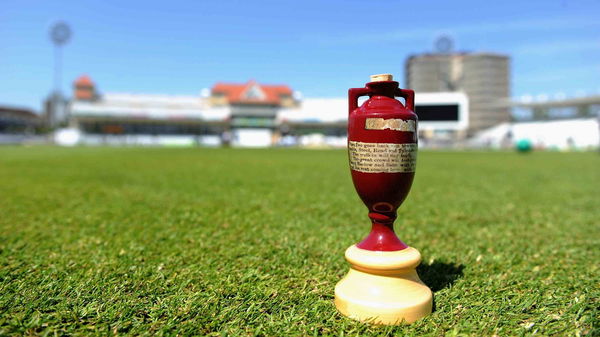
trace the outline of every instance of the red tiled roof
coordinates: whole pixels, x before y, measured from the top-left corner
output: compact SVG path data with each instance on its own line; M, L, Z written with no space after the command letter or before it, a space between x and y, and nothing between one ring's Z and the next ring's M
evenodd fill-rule
M213 94L222 94L226 96L229 103L266 104L280 104L280 96L292 96L292 90L286 85L262 85L254 81L250 81L244 84L222 83L218 83L213 86L212 91ZM245 97L246 92L255 86L265 95L261 98L251 98Z
M94 98L94 83L88 75L80 75L74 82L74 95L76 99L85 100L89 100Z
M94 96L92 91L88 90L78 90L75 92L75 96L77 99L86 100L86 99L88 100L92 99Z
M77 86L93 86L94 84L90 77L87 75L81 75L75 80L74 85Z

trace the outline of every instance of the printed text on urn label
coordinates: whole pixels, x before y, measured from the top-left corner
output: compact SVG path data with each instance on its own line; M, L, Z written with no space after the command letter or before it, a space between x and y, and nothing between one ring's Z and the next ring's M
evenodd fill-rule
M348 142L350 165L352 170L369 173L390 173L415 172L417 149L417 143L404 144L384 143L369 143L353 141Z

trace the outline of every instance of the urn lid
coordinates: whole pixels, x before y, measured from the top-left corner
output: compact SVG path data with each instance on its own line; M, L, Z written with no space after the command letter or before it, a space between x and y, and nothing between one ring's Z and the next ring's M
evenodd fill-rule
M389 81L393 81L393 75L391 74L378 74L374 75L371 75L370 78L371 82Z

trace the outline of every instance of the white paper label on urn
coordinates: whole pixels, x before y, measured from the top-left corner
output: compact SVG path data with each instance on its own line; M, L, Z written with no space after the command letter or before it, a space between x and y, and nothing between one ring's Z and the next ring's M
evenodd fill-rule
M368 173L395 173L414 172L416 167L417 143L400 144L390 143L370 143L354 141L349 141L348 147L349 151L350 166L352 170Z
M397 131L412 132L416 132L416 122L413 120L391 119L374 118L366 118L365 123L365 129L370 130L383 130L388 129Z

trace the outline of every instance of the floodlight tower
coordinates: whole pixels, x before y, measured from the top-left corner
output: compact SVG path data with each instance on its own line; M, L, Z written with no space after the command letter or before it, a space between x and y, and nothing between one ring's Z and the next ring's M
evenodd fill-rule
M72 35L72 31L68 24L62 21L59 21L52 26L50 30L50 37L51 41L54 45L54 87L47 104L46 110L48 126L53 127L60 122L60 119L65 117L65 101L62 94L61 80L62 74L62 48L70 39ZM58 117L59 114L63 116Z
M451 69L453 69L452 63L452 59L450 56L454 51L454 42L452 38L448 35L440 35L434 43L435 50L438 55L438 72L441 77L438 81L442 82L440 86L440 90L449 91L456 91L458 88L458 80L453 78ZM444 65L443 67L442 62Z
M54 89L55 93L61 93L61 87L62 55L61 51L63 46L69 41L72 34L69 25L64 22L60 21L55 24L51 27L50 33L50 37L55 47L54 80Z

